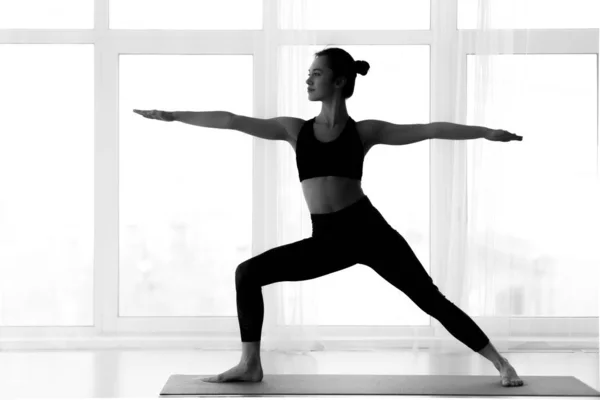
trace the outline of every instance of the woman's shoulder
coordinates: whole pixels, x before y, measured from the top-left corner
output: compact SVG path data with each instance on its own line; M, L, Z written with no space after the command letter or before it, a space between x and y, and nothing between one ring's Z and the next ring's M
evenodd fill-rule
M301 118L291 117L279 117L280 122L285 128L288 134L289 140L296 142L298 138L300 132L304 124L311 120L306 120Z

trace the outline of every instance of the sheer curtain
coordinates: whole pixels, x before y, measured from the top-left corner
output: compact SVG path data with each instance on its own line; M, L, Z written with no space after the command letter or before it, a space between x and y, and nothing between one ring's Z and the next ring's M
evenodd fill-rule
M318 314L318 309L305 282L282 282L262 288L265 305L265 313L260 350L268 351L293 352L319 351L325 348L319 341L319 336L314 319ZM301 41L302 45L291 45L279 47L277 55L277 91L278 95L277 116L295 116L307 119L312 118L309 114L305 82L308 70L313 59L311 47L316 45L315 35L305 31L307 24L307 0L295 1L278 0L278 20L286 24L295 39ZM277 247L311 236L311 225L310 214L305 202L298 176L294 151L287 142L274 142L277 169L276 178L276 211Z
M536 166L536 159L545 159L540 153L562 155L554 140L556 131L547 134L542 126L553 118L542 121L527 109L536 107L527 98L536 91L531 78L535 73L528 62L532 30L527 26L519 31L499 31L494 2L478 0L477 33L474 38L475 57L471 56L473 81L466 85L464 76L456 73L456 96L453 122L509 130L525 137L523 142L498 143L485 140L451 141L452 170L448 176L433 174L441 178L435 185L452 182L448 187L451 196L438 199L447 203L446 210L452 210L447 245L441 249L447 252L447 265L438 271L437 281L466 313L480 316L480 324L500 352L530 345L531 338L524 338L523 326L515 323L524 316L580 316L589 314L570 311L568 315L551 301L556 295L568 306L569 300L564 298L563 282L557 282L556 278L571 275L563 272L573 266L575 271L596 271L600 265L600 255L597 244L600 240L600 184L596 151L595 168L584 171L571 168L545 170ZM512 0L510 6L512 21L521 21L533 10L527 10L527 2ZM565 318L559 322L566 338L581 335L573 319ZM564 281L564 288L572 283L569 294L576 299L582 281L580 276L571 282ZM439 349L465 349L452 341L435 342ZM458 55L468 43L459 35ZM458 71L463 70L464 58L459 58ZM453 182L455 177L466 177L466 182ZM432 158L443 157L444 148L437 148L441 151ZM433 321L445 338L447 332ZM565 135L564 140L566 149L571 135ZM514 55L518 54L518 63L510 63ZM465 93L466 87L472 87L472 93ZM572 163L573 159L566 157L563 162ZM530 293L538 293L536 300Z
M432 250L431 274L434 281L447 298L476 320L500 352L523 345L527 340L514 327L515 315L537 315L523 304L524 292L545 283L544 268L565 265L548 255L548 247L561 246L568 237L576 237L581 245L563 256L575 256L574 251L585 251L575 260L600 265L596 243L600 243L599 186L598 173L577 179L567 175L548 177L543 172L522 163L523 155L534 165L537 152L546 150L538 122L529 117L527 111L511 108L510 104L518 104L527 91L529 72L523 62L513 71L519 83L515 89L503 92L501 105L493 85L500 77L501 55L515 54L517 46L521 57L527 57L530 30L522 30L518 34L496 29L492 2L479 0L477 6L477 27L472 36L458 34L457 46L448 48L456 62L448 75L451 98L443 106L448 117L443 121L508 130L525 137L523 142L492 142L485 140L431 140L432 171L431 191L432 213L438 213L431 226ZM266 351L300 352L325 350L321 336L314 323L319 310L304 282L283 282L262 288L266 308L261 347ZM278 95L278 114L310 118L305 90L306 72L313 59L312 46L317 45L315 37L304 31L308 26L306 0L291 2L283 0L278 5L279 17L298 31L288 31L299 45L279 48L277 57ZM277 246L310 237L311 232L310 216L299 185L294 150L287 143L277 142L276 147ZM545 196L531 195L536 191L546 191L553 197L552 188L546 184L551 179L557 187L564 185L563 200L584 211L589 218L589 231L568 232L562 218L552 214L552 208L561 206L555 198L547 198L547 205L536 202ZM431 319L434 336L432 352L472 352L448 333L437 320ZM436 29L432 46L445 45L445 32ZM468 87L465 62L469 64L474 80ZM512 9L515 20L522 11L515 1ZM466 48L475 48L476 56L463 57ZM570 335L576 333L576 327L564 326ZM549 228L557 230L556 236L548 235ZM415 344L424 339L415 334ZM449 21L437 21L438 28ZM559 212L565 212L569 207L563 205ZM319 48L344 45L333 44ZM552 285L545 289L552 293Z

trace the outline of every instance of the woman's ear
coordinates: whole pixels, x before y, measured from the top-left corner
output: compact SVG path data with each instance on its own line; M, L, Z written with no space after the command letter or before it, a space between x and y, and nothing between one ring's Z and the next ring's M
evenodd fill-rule
M336 86L341 88L343 87L346 82L347 84L347 78L343 76L342 77L338 77L335 84Z

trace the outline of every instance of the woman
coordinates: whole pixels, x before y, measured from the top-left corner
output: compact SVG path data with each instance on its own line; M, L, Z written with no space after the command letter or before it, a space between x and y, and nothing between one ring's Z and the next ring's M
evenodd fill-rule
M498 353L482 330L471 319L440 292L404 238L390 226L364 193L361 187L363 160L369 149L376 144L406 144L432 138L434 124L398 125L376 120L355 121L348 115L345 100L353 95L357 72L365 76L370 68L367 62L354 60L350 54L339 48L329 48L315 54L307 81L309 101L322 101L321 114L310 120L286 117L262 120L222 112L196 113L154 111L138 111L142 116L168 121L176 120L196 125L234 129L262 138L288 141L296 152L296 159L303 191L311 215L312 237L266 251L240 264L236 270L237 310L242 342L242 356L238 365L216 376L205 378L204 382L262 381L263 373L260 358L260 342L264 311L261 287L278 282L309 280L342 270L359 263L370 267L392 285L401 290L425 312L435 318L457 339L492 362L501 375L503 386L521 386L523 382L509 362ZM491 140L506 141L523 139L505 131L487 130L485 137Z

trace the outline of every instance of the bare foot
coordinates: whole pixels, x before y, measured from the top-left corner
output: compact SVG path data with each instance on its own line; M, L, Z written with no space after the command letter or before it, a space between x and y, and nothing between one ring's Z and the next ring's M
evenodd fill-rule
M202 381L212 383L237 382L260 382L263 378L263 372L262 367L260 364L256 366L249 366L242 364L238 364L238 365L225 372L215 376L201 379Z
M506 387L523 386L523 381L519 377L515 369L510 364L507 359L504 359L505 363L501 366L500 371L502 379L502 386Z

